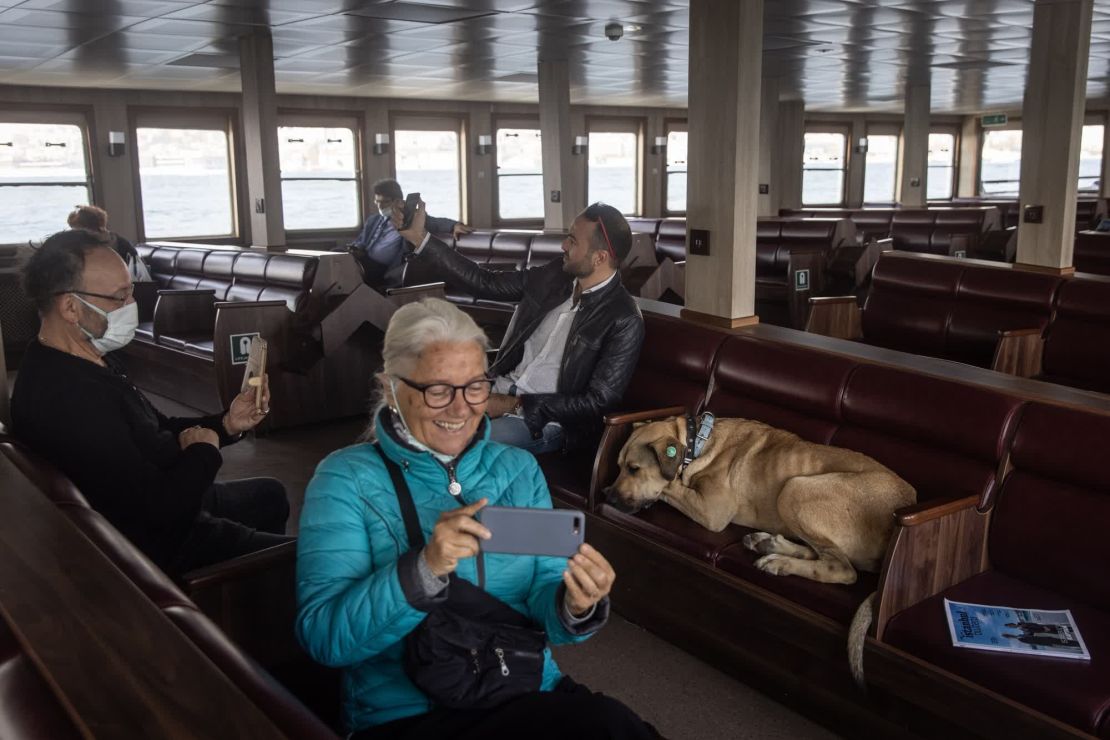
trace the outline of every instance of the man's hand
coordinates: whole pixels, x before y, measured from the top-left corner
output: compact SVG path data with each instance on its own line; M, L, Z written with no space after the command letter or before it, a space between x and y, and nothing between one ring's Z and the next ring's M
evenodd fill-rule
M179 435L179 444L182 450L183 450L194 444L208 444L218 449L219 447L219 437L216 432L208 428L198 426L194 426L184 430Z
M568 567L562 576L566 587L565 603L571 614L577 617L585 614L591 608L608 595L615 580L615 573L611 565L596 549L585 543L580 546L578 553L568 561Z
M520 399L515 396L495 393L490 395L487 404L487 413L491 419L503 416L513 411L519 403Z
M268 380L268 374L263 374L261 378L262 386L261 407L257 409L255 404L256 389L251 387L236 396L223 419L223 427L230 437L249 430L258 425L267 416L270 405L270 394Z
M456 570L459 560L475 556L480 551L478 538L489 539L490 535L489 530L472 517L489 502L487 498L483 498L471 505L442 513L433 531L432 538L425 548L424 556L428 566L434 575L444 577Z
M415 248L419 248L427 234L426 227L426 204L420 199L413 215L412 223L408 229L402 229L403 219L403 209L401 205L395 206L392 219L394 226L403 238Z
M453 237L457 240L460 236L471 233L475 230L474 229L458 221L453 228L452 233Z

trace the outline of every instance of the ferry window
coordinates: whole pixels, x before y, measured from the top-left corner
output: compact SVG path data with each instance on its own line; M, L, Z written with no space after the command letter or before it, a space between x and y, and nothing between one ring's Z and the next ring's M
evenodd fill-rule
M1083 125L1080 152L1078 189L1089 193L1096 193L1100 190L1104 135L1104 125Z
M899 144L897 135L889 134L868 134L865 164L864 191L864 203L869 204L889 204L894 203Z
M1021 129L1005 130L994 130L984 131L981 156L980 181L980 194L986 196L1017 196L1019 187L1022 134Z
M229 137L226 130L191 128L137 127L136 134L141 193L144 238L234 236L233 197L229 150Z
M637 133L598 131L590 130L588 141L588 202L604 202L618 209L624 216L638 213L638 138Z
M842 205L844 201L844 191L847 137L844 133L826 132L806 132L804 138L802 205Z
M544 199L542 175L541 133L539 129L499 128L496 134L498 193L498 218L503 219L542 219L544 215Z
M684 130L673 130L668 132L667 141L667 158L665 187L666 201L666 211L667 215L685 214L687 206L687 158L688 132Z
M84 134L78 125L43 123L0 123L0 243L13 244L36 240L66 228L66 218L76 205L91 203L91 195Z
M292 126L278 126L278 141L284 221L286 230L331 229L350 229L360 226L361 211L359 205L356 137L353 129L344 127Z
M431 215L454 220L462 220L462 173L459 128L447 130L419 130L399 129L394 131L394 150L396 178L405 193L419 192Z
M928 151L927 200L950 200L953 196L953 181L955 174L955 158L956 136L951 133L930 133Z

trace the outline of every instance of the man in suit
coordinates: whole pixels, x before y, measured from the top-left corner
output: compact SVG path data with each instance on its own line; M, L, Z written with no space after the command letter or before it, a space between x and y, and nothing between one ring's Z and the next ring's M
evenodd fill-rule
M404 194L398 182L392 179L384 179L376 182L372 188L374 203L377 212L367 220L356 240L347 246L362 266L365 282L373 287L383 289L401 286L404 270L404 242L394 225L394 213L399 219L404 207ZM429 231L440 234L451 233L454 238L472 231L470 227L450 219L427 217L427 227Z

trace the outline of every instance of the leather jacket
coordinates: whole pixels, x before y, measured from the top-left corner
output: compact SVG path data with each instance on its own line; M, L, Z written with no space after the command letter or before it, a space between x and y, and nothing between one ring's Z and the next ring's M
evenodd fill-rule
M562 358L556 393L521 395L524 420L533 434L538 436L547 422L556 421L563 427L567 448L583 447L595 441L601 430L603 415L617 409L633 373L644 338L644 323L637 304L621 283L619 272L605 288L581 295ZM466 292L479 299L518 303L496 360L490 370L491 377L507 374L521 362L525 343L549 312L564 302L572 292L576 278L564 272L561 258L523 271L495 272L484 269L432 237L409 265L422 274L434 274L453 289Z

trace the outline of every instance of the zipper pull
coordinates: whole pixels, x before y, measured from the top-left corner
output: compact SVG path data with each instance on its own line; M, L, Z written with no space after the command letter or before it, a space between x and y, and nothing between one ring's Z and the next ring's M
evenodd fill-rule
M449 478L448 493L457 499L462 493L462 485L456 480L455 466L453 464L447 466L447 470Z
M470 652L472 661L474 665L473 673L476 675L480 673L480 667L478 659L478 652L476 648L471 648Z
M495 648L495 653L500 664L501 675L507 678L510 674L510 671L504 659L504 651L500 648Z

